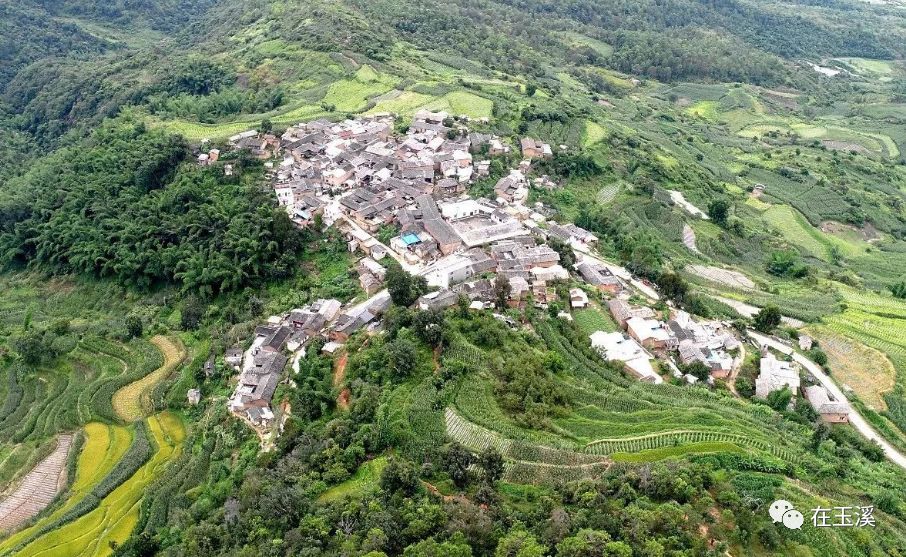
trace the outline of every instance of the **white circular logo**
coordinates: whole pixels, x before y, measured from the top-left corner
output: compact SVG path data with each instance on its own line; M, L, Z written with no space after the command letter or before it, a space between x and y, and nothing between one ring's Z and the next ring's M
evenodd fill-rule
M769 513L775 524L783 521L783 515L788 511L794 509L793 505L789 502L785 500L776 500L771 505L769 509Z
M794 509L792 509L785 512L782 518L782 521L785 527L789 529L801 529L804 519L802 513Z

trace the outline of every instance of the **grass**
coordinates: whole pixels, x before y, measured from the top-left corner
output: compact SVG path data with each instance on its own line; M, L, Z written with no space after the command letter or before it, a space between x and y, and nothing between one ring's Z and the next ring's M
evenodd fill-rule
M185 435L184 425L179 417L169 411L148 418L148 424L158 449L153 457L130 478L105 497L96 509L68 524L37 539L19 552L17 557L75 557L80 556L105 557L113 552L109 542L122 543L131 533L139 519L140 504L144 491L153 480L162 473L168 462L178 454Z
M7 551L29 537L35 532L58 518L84 498L114 467L129 447L132 439L132 433L125 427L92 422L84 427L85 441L77 461L75 477L67 493L67 497L63 505L31 526L2 541L0 545L0 552Z
M381 474L388 463L387 457L382 456L366 462L362 464L351 478L323 492L318 498L318 502L327 502L350 497L358 497L377 488Z
M139 420L152 411L149 395L156 384L166 379L183 360L186 356L186 351L179 341L158 335L152 338L151 342L160 350L164 357L164 363L158 368L142 378L123 387L116 392L113 397L113 405L116 412L124 421L129 422Z

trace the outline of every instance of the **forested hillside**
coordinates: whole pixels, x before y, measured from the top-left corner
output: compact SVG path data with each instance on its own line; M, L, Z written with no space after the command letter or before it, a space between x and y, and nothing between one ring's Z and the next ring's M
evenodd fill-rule
M0 557L51 555L171 556L538 557L902 556L906 541L906 472L850 424L825 424L803 396L784 388L763 399L755 396L760 353L749 333L769 333L827 373L873 430L895 450L906 453L906 11L902 3L835 0L113 0L27 0L0 5L0 503L66 439L65 480L50 504L11 532L0 532ZM477 133L500 139L507 153L475 149L474 160L489 159L487 174L468 184L466 195L493 198L498 181L520 165L524 137L548 144L551 156L531 162L524 208L541 236L555 222L576 224L598 238L578 251L551 235L548 244L568 274L510 305L511 285L482 270L473 277L490 279L491 299L479 309L464 294L443 309L433 309L427 282L387 257L377 263L377 290L363 280L364 247L313 217L304 230L294 225L274 193L275 174L300 163L286 149L255 153L228 139L248 129L280 135L299 122L395 116L386 129L402 139L419 111L441 111L448 141ZM658 359L659 385L639 381L590 346L590 334L622 330L606 305L614 297L578 279L573 264L586 255L608 261L629 286L623 299L665 320L677 308L720 325L741 342L734 372L709 384L710 368ZM226 408L241 371L224 357L263 342L280 319L290 319L295 350L275 386L269 427ZM770 519L768 504L787 499L806 515L813 507L872 507L877 524L859 527L789 529ZM351 336L301 327L299 312L334 298L347 318L387 287L387 309ZM373 231L387 245L402 231L395 221ZM338 186L318 193L341 211ZM587 296L587 307L572 306L576 288ZM558 300L536 306L535 295Z

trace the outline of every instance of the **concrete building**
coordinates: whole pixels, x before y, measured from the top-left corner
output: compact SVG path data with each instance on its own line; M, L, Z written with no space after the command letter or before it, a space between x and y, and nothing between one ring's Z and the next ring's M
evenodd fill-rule
M800 386L800 378L798 365L791 362L777 360L772 353L768 352L762 355L760 363L760 373L756 381L756 396L760 398L766 398L772 392L788 387L795 395L798 391Z
M807 400L819 415L821 420L827 423L848 423L848 415L850 411L850 407L848 403L834 400L825 387L819 385L815 385L804 388L804 393Z

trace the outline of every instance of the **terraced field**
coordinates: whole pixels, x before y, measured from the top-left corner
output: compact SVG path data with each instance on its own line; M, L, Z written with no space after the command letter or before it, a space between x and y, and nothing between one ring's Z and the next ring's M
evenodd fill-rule
M547 346L562 355L567 367L561 382L572 402L570 411L565 415L552 418L546 430L528 429L515 422L498 407L490 382L480 375L473 376L458 387L453 406L445 411L447 435L476 452L492 445L506 457L508 477L536 483L556 475L553 471L559 467L569 477L589 477L598 473L611 461L643 462L692 454L721 452L752 455L786 466L794 466L811 457L802 451L802 440L808 436L807 428L779 426L770 409L703 389L677 387L667 384L655 386L635 382L604 363L590 348L586 337L579 333L574 337L560 333L557 328L569 326L547 319L533 321L534 327Z
M130 422L140 419L154 411L149 396L155 385L167 378L186 357L186 352L181 342L177 339L158 335L152 338L151 342L163 353L164 361L160 367L141 378L119 389L113 396L113 407L119 417L126 422Z
M888 358L880 351L862 344L851 338L834 333L829 327L818 325L809 327L805 330L820 342L821 349L828 355L828 363L835 379L840 384L849 387L870 408L881 411L887 408L883 395L893 390L896 382L896 371Z
M132 442L132 434L127 428L93 422L86 425L84 429L85 439L77 460L75 477L66 493L64 502L50 514L42 518L37 522L0 542L0 555L34 536L38 532L54 523L86 498L91 492L113 469L123 457Z
M148 425L157 448L152 458L102 500L94 510L67 524L40 537L16 553L17 557L103 557L112 554L111 542L122 543L131 533L139 519L140 503L145 490L154 479L161 474L171 460L179 454L185 435L182 419L168 411L148 418Z

